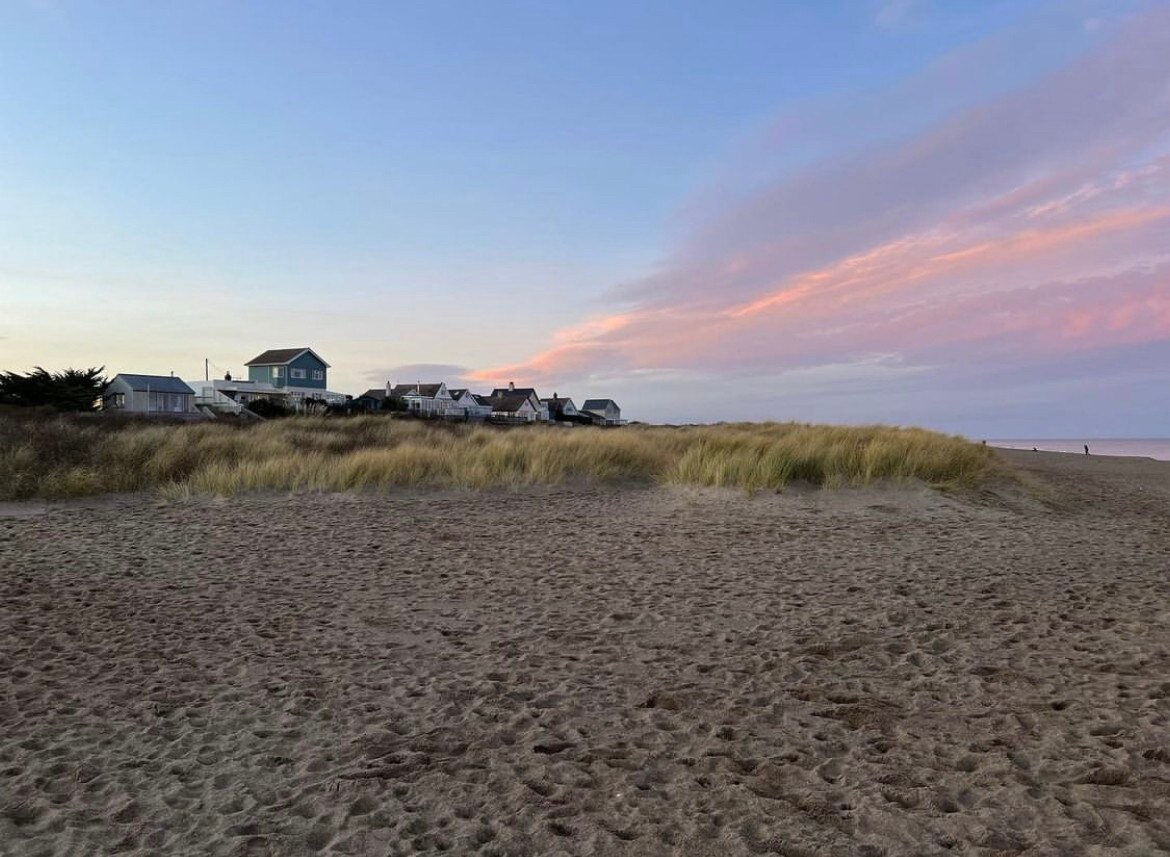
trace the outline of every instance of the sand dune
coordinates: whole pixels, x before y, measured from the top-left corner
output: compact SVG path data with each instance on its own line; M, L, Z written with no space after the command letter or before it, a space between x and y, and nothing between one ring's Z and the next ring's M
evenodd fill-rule
M903 488L756 495L694 490L527 489L514 493L264 496L167 504L146 496L0 510L0 855L605 854L1144 854L1170 850L1170 464L1013 452L1042 499L1009 487L959 497Z

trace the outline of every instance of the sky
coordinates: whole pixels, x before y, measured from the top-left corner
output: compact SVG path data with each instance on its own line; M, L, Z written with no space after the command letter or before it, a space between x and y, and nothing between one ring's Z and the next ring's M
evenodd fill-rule
M763 419L920 425L977 437L1170 437L1170 1L906 0L647 2L301 2L0 0L0 369L90 367L202 379L206 360L217 377L269 348L309 346L331 363L330 389L355 394L388 382L438 381L485 390L510 380L549 395L616 398L628 419L670 423Z

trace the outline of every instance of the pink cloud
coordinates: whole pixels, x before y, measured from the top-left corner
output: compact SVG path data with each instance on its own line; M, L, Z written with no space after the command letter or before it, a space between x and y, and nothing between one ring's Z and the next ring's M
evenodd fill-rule
M1020 355L1076 353L1170 337L1170 277L1158 263L1170 250L1170 8L1149 13L1088 55L1031 85L960 113L895 144L786 175L749 194L703 197L717 200L661 272L619 294L631 307L560 330L543 352L515 364L475 372L480 381L511 377L543 381L653 369L713 369L744 372L861 359L875 353L944 358L946 345Z

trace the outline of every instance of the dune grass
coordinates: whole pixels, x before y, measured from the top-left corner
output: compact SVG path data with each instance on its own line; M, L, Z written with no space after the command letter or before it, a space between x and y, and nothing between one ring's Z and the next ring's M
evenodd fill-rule
M258 489L339 491L417 486L484 488L581 481L599 483L635 482L728 487L749 491L780 488L795 482L827 487L867 484L876 481L917 481L937 486L971 485L989 472L995 460L988 449L960 438L917 429L765 423L686 427L566 428L535 426L508 429L462 425L444 425L379 417L338 418L304 417L247 425L209 422L173 425L72 418L19 419L0 417L0 499L54 498L155 489L171 496L199 494L228 495Z

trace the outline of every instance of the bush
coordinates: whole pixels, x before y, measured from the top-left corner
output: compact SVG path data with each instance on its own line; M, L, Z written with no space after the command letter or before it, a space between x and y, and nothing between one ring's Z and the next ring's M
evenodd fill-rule
M245 407L252 413L265 419L282 418L292 416L294 412L282 404L273 400L265 398L260 398L249 401Z

